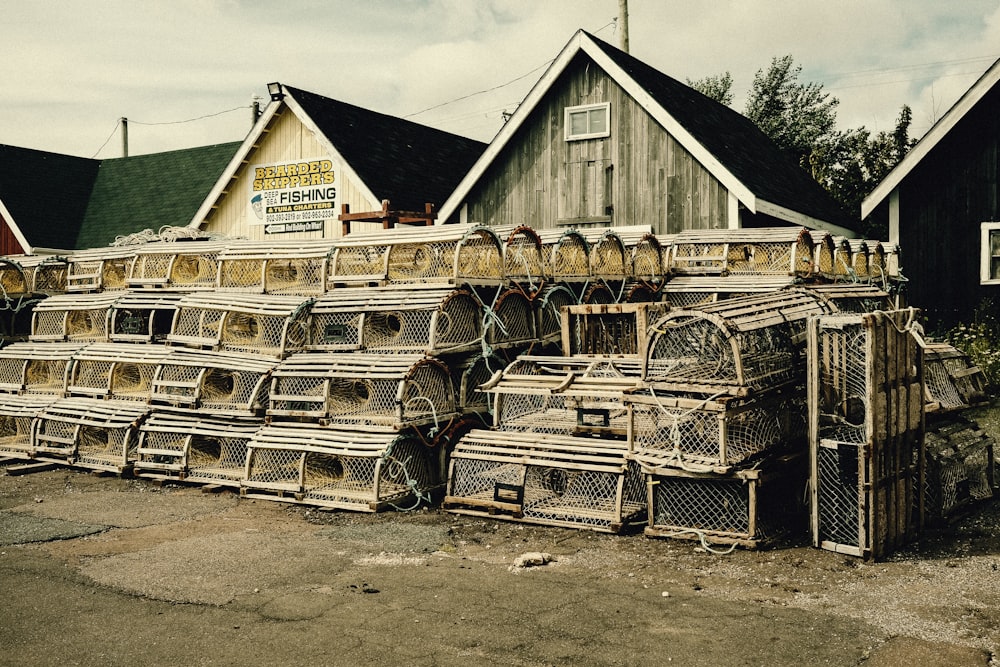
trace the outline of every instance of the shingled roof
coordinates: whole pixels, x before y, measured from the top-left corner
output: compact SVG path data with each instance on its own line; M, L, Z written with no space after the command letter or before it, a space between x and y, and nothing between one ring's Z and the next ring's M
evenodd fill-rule
M798 224L813 226L820 222L846 230L856 229L857 222L841 209L827 192L746 117L580 29L569 41L494 140L442 207L439 216L445 219L455 212L475 184L549 91L577 58L587 58L601 68L643 107L753 213L763 213Z
M336 149L375 196L382 200L388 199L395 210L423 210L425 203L441 204L486 148L485 143L349 104L286 85L284 89Z
M74 250L109 245L117 236L160 227L188 225L207 194L241 143L230 143L151 154L101 160L82 158L18 147L0 145L0 204L7 213L4 218L19 231L31 249Z

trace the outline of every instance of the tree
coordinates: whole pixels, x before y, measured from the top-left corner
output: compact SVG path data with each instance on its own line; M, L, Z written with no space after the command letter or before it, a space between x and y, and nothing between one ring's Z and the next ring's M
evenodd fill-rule
M718 76L710 76L694 81L687 79L687 84L691 87L710 98L727 106L731 106L733 101L732 85L733 81L730 71L728 71Z

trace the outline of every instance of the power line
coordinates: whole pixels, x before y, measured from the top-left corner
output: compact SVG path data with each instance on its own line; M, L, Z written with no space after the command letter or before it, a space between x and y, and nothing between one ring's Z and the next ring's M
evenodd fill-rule
M116 132L121 124L121 120L120 117L115 126L107 138L97 151L93 154L91 159L97 158L97 156L109 142Z
M194 118L178 121L152 122L154 123L137 121L129 119L129 122L138 125L153 126L182 124L202 120L208 118L213 117L240 110L249 108L248 106L244 105L214 113L208 114Z

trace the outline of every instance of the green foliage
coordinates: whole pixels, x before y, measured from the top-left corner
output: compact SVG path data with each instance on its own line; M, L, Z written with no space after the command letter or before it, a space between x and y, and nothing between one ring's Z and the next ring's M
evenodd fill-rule
M686 84L710 98L727 106L731 106L733 99L732 85L733 83L731 72L727 71L721 75L715 76L708 76L695 81L688 79Z
M1000 387L1000 323L992 300L986 299L977 307L971 323L961 323L944 333L943 340L968 355L972 362L983 371L990 392L995 394Z

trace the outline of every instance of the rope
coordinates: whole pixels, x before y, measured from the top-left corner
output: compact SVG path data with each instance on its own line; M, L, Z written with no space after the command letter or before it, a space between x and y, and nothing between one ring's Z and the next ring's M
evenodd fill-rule
M698 536L702 548L708 552L717 555L729 555L736 549L737 545L736 543L731 544L728 550L718 550L711 547L708 542L706 537L707 533L703 530L695 528L685 528L676 530L669 533L656 533L664 537L675 537L686 534L694 534Z
M684 412L676 414L668 410L660 401L653 387L649 387L649 392L654 401L661 411L672 419L670 437L673 447L668 461L673 464L688 472L704 472L697 467L689 467L683 457L683 452L680 447L681 438L679 428L680 420L701 409L710 402L725 394L725 392L719 392L705 399L697 405Z
M388 504L398 511L407 512L414 511L420 506L422 502L430 503L432 499L429 494L422 493L418 487L418 481L410 476L406 466L412 458L412 456L408 457L403 461L391 455L392 446L391 444L380 457L385 462L391 463L399 467L405 479L405 485L409 487L416 499L414 504L410 507L406 508L400 507L390 501Z

